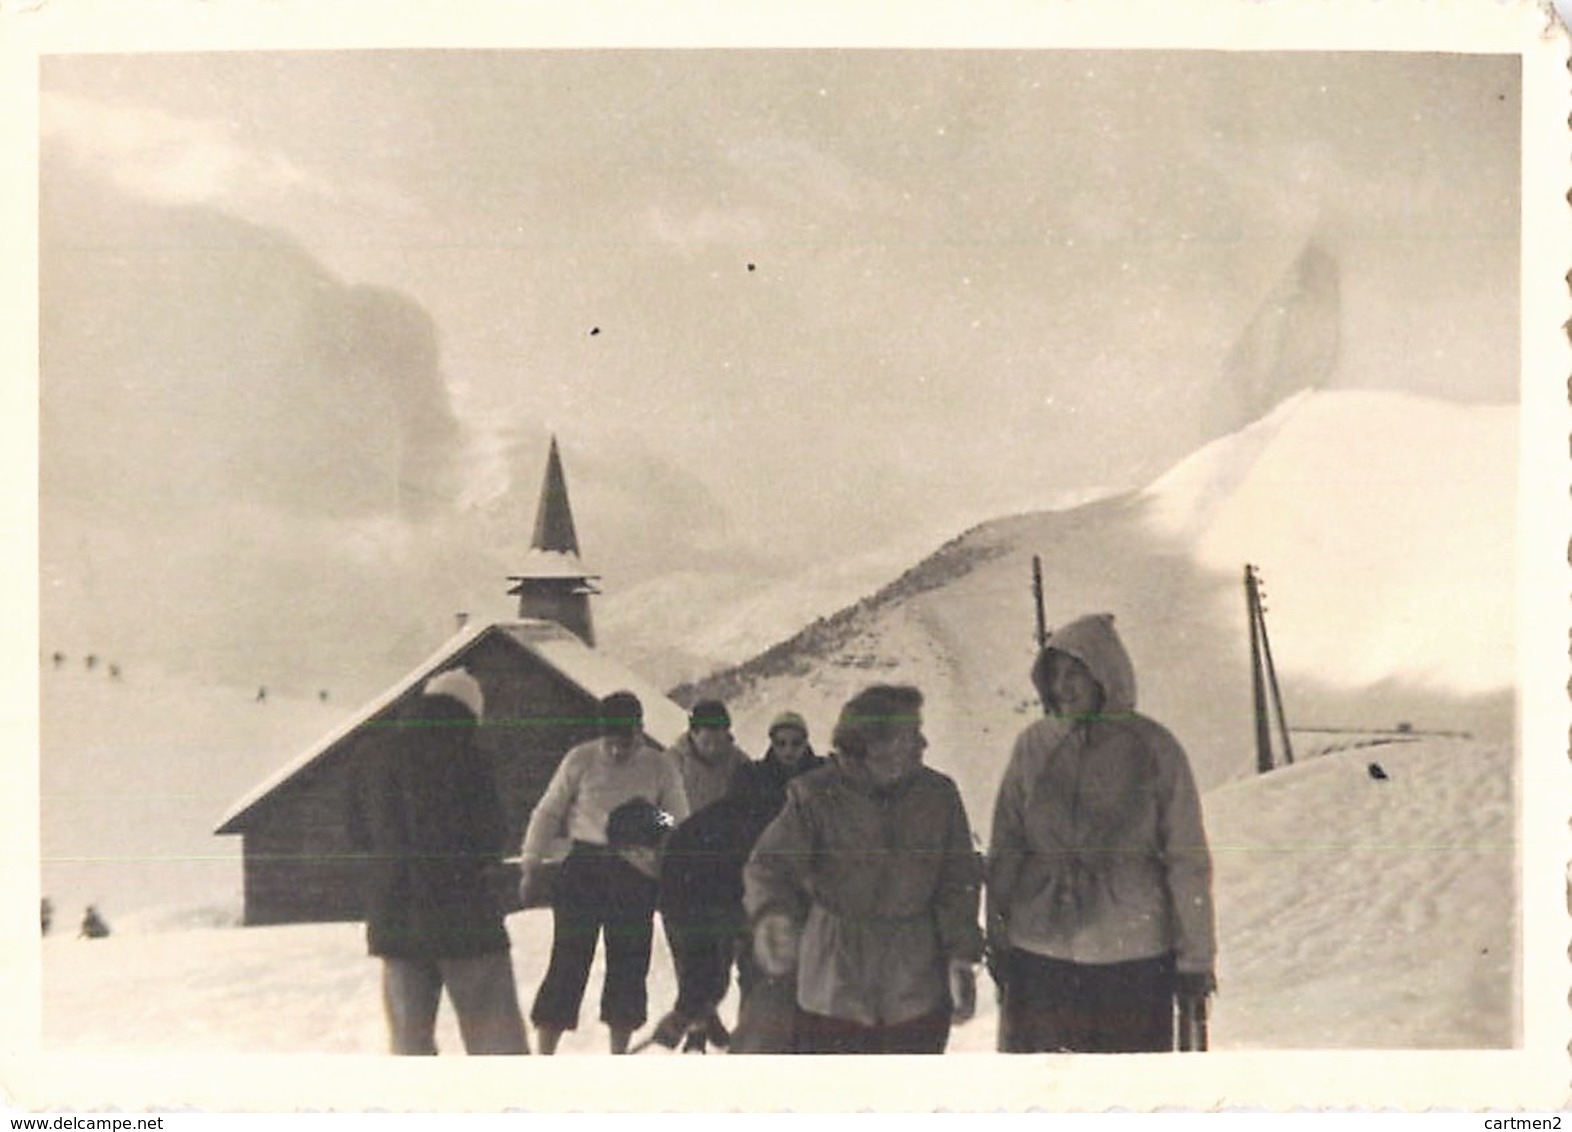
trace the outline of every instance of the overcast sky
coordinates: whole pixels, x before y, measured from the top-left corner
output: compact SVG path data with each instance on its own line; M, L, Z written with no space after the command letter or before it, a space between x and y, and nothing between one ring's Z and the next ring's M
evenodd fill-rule
M624 581L674 566L685 540L700 552L802 562L864 547L916 525L943 531L1098 488L1141 485L1205 441L1247 423L1228 370L1241 337L1310 250L1334 279L1332 387L1394 387L1470 402L1512 401L1517 393L1519 78L1515 56L1030 51L243 52L47 57L41 67L45 511L92 454L116 447L131 466L117 514L135 514L140 490L167 509L266 501L278 523L357 511L368 470L393 477L403 519L510 500L526 533L549 431L561 437L588 557ZM302 346L292 338L309 318L330 326ZM638 541L670 543L665 557L638 559Z

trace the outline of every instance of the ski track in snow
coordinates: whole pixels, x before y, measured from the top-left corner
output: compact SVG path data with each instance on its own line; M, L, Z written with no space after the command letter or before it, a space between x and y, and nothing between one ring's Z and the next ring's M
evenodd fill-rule
M1221 992L1214 1005L1213 1048L1223 1050L1301 1048L1477 1048L1509 1046L1513 1040L1514 866L1511 750L1475 742L1432 740L1332 754L1211 792L1205 814L1217 864ZM180 917L132 917L109 939L83 942L64 929L43 941L44 1047L51 1051L213 1053L380 1053L385 1046L377 962L366 955L359 923L238 929L212 926L212 911L196 909ZM549 953L551 916L536 910L509 918L521 1007L527 1012ZM564 1036L563 1055L603 1054L607 1035L596 1018L602 967L597 957L578 1030ZM997 1020L993 989L983 976L977 1018L953 1031L952 1053L992 1051ZM662 933L657 928L650 980L651 1023L675 1002L675 985ZM446 1004L439 1018L438 1047L450 1054L462 1050ZM1391 778L1377 783L1365 770L1378 759ZM727 1022L735 1018L735 992L721 1007Z

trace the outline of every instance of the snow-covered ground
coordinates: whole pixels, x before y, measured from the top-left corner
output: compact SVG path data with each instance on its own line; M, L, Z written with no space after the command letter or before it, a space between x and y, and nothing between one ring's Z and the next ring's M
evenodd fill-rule
M216 685L127 661L118 677L107 674L108 658L89 671L81 657L68 657L58 668L48 661L40 675L40 838L43 894L54 902L58 926L74 930L86 904L95 904L114 926L127 912L164 906L221 905L240 899L239 838L216 838L211 832L220 815L247 790L343 719L357 705L272 693L258 700L258 689Z
M1036 714L1025 675L1031 657L1029 559L1043 554L1050 623L1093 609L1113 609L1138 664L1144 706L1184 741L1202 783L1216 863L1221 953L1212 1038L1219 1055L1249 1057L1263 1051L1512 1051L1544 1014L1523 989L1526 945L1546 893L1536 873L1538 906L1520 893L1517 784L1524 769L1512 718L1515 641L1509 608L1513 528L1510 483L1491 470L1512 466L1515 421L1509 409L1444 407L1390 394L1311 394L1204 450L1143 492L983 523L840 615L812 601L853 579L808 579L792 601L764 602L714 633L755 633L789 606L823 615L786 647L720 676L743 745L757 756L765 720L787 705L804 711L822 748L837 705L870 680L914 681L926 692L931 761L957 781L982 838L1011 737ZM40 972L42 1049L63 1057L109 1054L192 1059L226 1055L360 1055L385 1066L377 971L354 924L239 929L239 840L211 835L220 813L305 745L340 724L357 705L210 684L129 665L118 680L73 658L41 671L42 892L56 900L56 931L43 941ZM1298 765L1254 777L1238 566L1247 557L1263 564L1273 591L1272 626L1290 724L1473 731L1472 739L1414 735L1319 755L1301 738ZM550 916L534 911L511 917L515 970L526 1007L546 967ZM997 1016L986 984L980 1016L953 1034L952 1053L991 1052ZM652 1018L675 999L669 959L658 934L650 985ZM86 902L104 910L115 934L93 942L72 938ZM602 1052L604 1029L591 1024L562 1043L569 1057ZM1466 449L1473 461L1426 464L1422 452ZM449 1054L460 1050L452 1018L444 1011L438 1041ZM669 1072L690 1075L714 1059L683 1058ZM666 1054L658 1049L636 1060L646 1075ZM1338 456L1343 438L1360 429L1363 441ZM611 1108L612 1096L561 1102ZM1359 616L1335 620L1345 596Z
M1505 1048L1515 1044L1515 855L1511 753L1504 747L1435 739L1344 751L1219 789L1206 797L1207 820L1216 856L1221 958L1211 1040L1216 1050ZM43 941L43 1040L46 1050L155 1053L374 1054L385 1049L376 962L365 955L360 924L243 928L211 926L212 913L198 910L129 916L108 940L84 941L62 931ZM510 917L514 962L525 1009L544 971L550 936L550 913L534 911ZM994 1000L985 981L978 1018L954 1031L952 1052L991 1052L996 1023ZM564 1038L562 1054L603 1053L606 1031L594 1022L598 966L580 1030ZM650 983L652 1020L675 1000L670 961L658 933ZM443 1009L438 1045L448 1054L461 1051L450 1011ZM1389 776L1378 782L1366 769L1376 759ZM734 1018L735 1001L727 1000L722 1015Z

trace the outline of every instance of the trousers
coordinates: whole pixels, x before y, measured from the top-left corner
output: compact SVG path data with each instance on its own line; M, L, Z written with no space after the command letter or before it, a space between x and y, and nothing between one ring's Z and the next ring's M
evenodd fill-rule
M783 976L771 976L761 968L753 952L751 934L745 931L739 935L737 946L737 963L739 998L737 1021L732 1035L731 1054L782 1054L796 1052L796 1028L798 1009L796 1000L797 978L795 970Z
M653 944L653 921L658 884L605 847L577 842L559 871L553 890L553 943L548 968L529 1014L534 1024L561 1030L575 1030L598 942L605 943L605 974L600 1003L600 1021L616 1029L634 1030L647 1020L647 980Z
M472 1055L525 1054L529 1052L509 953L502 950L477 957L424 959L384 957L383 964L383 997L392 1053L400 1055L436 1055L435 1028L442 990L446 988L456 1014L465 1051Z
M1160 1052L1173 1049L1173 960L1167 956L1111 964L1082 964L1045 957L1013 948L1004 957L1005 988L1002 1029L1009 1037L1000 1045L1004 1052L1066 1052L1089 1053Z
M809 1012L799 1008L796 1017L796 1052L815 1054L942 1054L946 1048L951 1027L950 1011L946 1009L895 1024L869 1025Z

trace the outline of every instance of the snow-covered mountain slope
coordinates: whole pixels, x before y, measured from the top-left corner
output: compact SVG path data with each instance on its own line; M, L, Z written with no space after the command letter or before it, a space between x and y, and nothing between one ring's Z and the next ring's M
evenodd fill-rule
M1203 788L1252 773L1255 761L1242 568L1249 561L1262 569L1270 596L1268 620L1289 723L1294 726L1443 729L1509 737L1514 684L1515 408L1463 407L1389 393L1321 393L1297 396L1254 425L1206 447L1144 490L1068 509L1001 518L970 530L870 597L814 624L750 662L678 690L681 697L717 694L731 703L740 741L757 754L770 716L788 706L805 713L824 747L838 707L858 687L877 680L916 683L927 695L931 762L957 779L979 832L984 827L1013 736L1039 712L1026 677L1034 650L1031 556L1042 557L1049 626L1091 611L1111 611L1136 665L1142 709L1168 725L1188 748Z
M1443 740L1417 740L1338 754L1222 788L1204 799L1216 863L1221 993L1215 1004L1211 1044L1218 1050L1309 1048L1481 1048L1509 1046L1513 1042L1514 860L1511 753L1505 745ZM163 931L122 931L105 940L83 942L61 931L43 945L44 1043L49 1050L211 1053L379 1053L384 1047L376 963L365 955L361 927L347 924L236 929L210 926L199 918L191 923L162 922ZM526 1007L546 968L551 917L537 910L509 918L517 982ZM993 1050L996 1002L985 980L977 1019L953 1032L951 1051L980 1053ZM649 979L652 1020L673 1002L676 988L660 932ZM606 1039L589 1006L584 1026L564 1039L564 1054L600 1054ZM450 1011L443 1007L438 1045L450 1054L461 1049ZM1365 768L1378 758L1389 777L1377 782ZM735 997L722 1004L723 1018L734 1019Z
M114 926L126 910L209 903L226 915L238 911L240 898L239 838L214 838L212 826L237 797L343 718L354 704L269 694L259 700L259 690L214 685L129 662L112 678L105 659L87 671L83 658L70 657L57 668L47 660L40 675L41 723L40 785L42 888L55 905L58 925L73 931L86 903L95 903Z
M1264 566L1273 598L1270 619L1283 672L1311 674L1350 688L1395 678L1462 694L1490 692L1513 683L1515 658L1512 635L1516 562L1517 406L1464 406L1393 392L1299 394L1251 427L1186 459L1142 494L1153 508L1152 527L1185 545L1199 565L1231 576L1245 560Z

